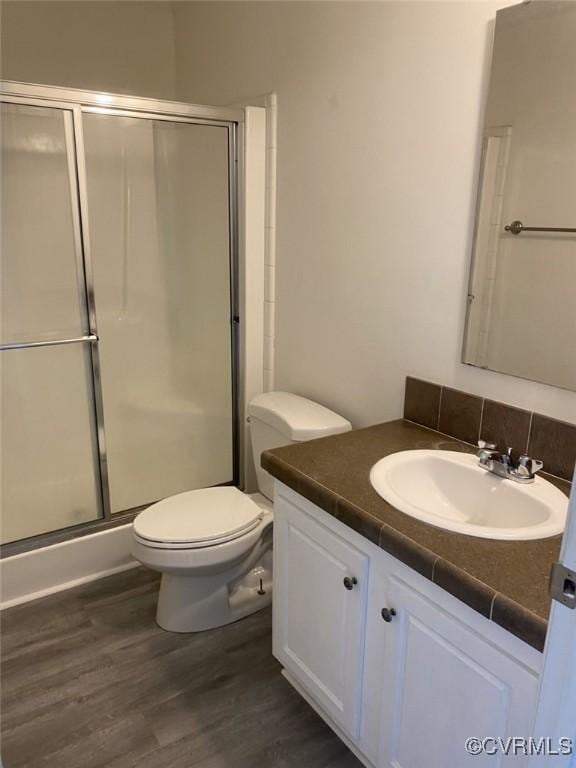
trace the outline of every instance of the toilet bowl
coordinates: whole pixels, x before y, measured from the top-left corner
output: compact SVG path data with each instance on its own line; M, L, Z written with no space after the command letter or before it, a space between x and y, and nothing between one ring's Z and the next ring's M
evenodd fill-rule
M161 501L140 513L134 521L132 549L133 556L144 565L163 574L157 611L157 623L166 630L177 632L201 631L235 621L270 603L272 571L262 566L265 551L271 548L272 513L235 487L217 487L183 493ZM255 586L253 571L260 571L260 580Z
M157 610L157 623L164 629L175 632L197 632L231 623L265 607L272 600L272 479L260 466L260 453L269 448L351 430L350 423L325 407L290 393L272 392L258 396L249 405L251 440L260 493L247 494L234 487L216 487L185 492L165 499L147 508L136 517L133 524L132 551L134 558L145 566L162 573Z

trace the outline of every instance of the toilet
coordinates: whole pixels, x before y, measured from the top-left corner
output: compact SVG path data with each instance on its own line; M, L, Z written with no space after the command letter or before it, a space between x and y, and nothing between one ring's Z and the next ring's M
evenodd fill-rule
M272 600L272 566L273 478L259 466L262 451L285 445L348 431L352 428L347 420L316 402L285 392L268 392L254 398L248 406L252 449L260 493L247 494L234 487L215 487L185 492L165 499L147 508L136 517L133 524L132 551L134 558L145 566L162 574L157 607L157 622L163 629L174 632L198 632L231 623L265 607Z

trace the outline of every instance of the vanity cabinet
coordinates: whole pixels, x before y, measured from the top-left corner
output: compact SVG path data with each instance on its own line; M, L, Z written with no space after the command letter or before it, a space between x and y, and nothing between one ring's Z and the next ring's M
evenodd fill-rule
M387 584L387 601L398 608L382 651L384 656L382 684L387 688L382 701L380 755L378 764L384 768L440 768L495 764L495 756L474 756L466 753L465 744L469 737L529 735L536 702L538 676L453 614L443 609L408 583L391 575Z
M369 559L367 555L294 505L286 502L275 524L276 542L281 542L275 553L275 603L282 608L275 613L274 653L297 682L307 690L330 717L353 739L359 734L363 656L365 641L365 613L366 609Z
M500 765L500 757L489 755L471 756L464 749L467 738L529 736L536 704L541 654L459 601L278 481L275 490L275 543L274 653L284 667L284 674L367 766L377 768L435 768ZM506 757L505 765L526 766L526 756Z

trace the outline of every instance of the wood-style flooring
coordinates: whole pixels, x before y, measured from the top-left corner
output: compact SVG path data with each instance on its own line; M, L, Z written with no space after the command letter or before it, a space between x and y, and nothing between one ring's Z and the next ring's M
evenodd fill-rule
M163 632L154 622L158 576L139 568L5 611L2 615L2 756L4 768L132 768L355 768L362 765L283 678L271 651L271 614L268 609L229 626L192 636Z

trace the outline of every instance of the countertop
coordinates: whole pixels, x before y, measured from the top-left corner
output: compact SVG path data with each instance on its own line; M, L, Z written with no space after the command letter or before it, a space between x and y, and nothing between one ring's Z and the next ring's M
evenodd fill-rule
M561 537L529 541L498 541L449 532L419 521L397 510L378 495L369 482L369 471L377 460L394 452L411 449L437 449L475 452L472 446L404 420L398 420L350 432L275 449L262 454L261 465L273 476L477 611L539 650L543 650L551 601L548 588L550 569L559 556ZM545 477L569 495L570 483L550 476Z

